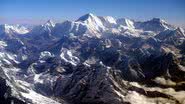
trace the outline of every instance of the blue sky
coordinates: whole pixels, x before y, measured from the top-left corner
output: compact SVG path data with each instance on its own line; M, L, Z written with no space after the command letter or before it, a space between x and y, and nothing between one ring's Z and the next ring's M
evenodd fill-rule
M127 18L139 20L146 20L150 19L154 17L158 17L166 20L167 22L185 27L185 0L0 0L0 23L5 23L3 22L12 23L41 23L47 20L48 19L53 19L59 21L66 20L74 20L87 13L92 13L96 15L103 16L112 16L116 18L124 17Z

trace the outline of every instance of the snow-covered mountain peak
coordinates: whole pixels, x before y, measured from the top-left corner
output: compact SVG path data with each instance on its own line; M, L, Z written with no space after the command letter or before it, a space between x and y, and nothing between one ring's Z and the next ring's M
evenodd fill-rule
M55 26L54 22L52 20L48 20L44 25L48 26L53 27Z
M15 31L19 34L25 34L29 32L29 29L21 25L19 25L17 24L14 28L15 30L13 31Z
M102 28L108 27L112 27L110 26L117 24L116 21L117 20L110 16L104 16L106 17L101 16L97 16L91 13L87 13L89 14L85 14L85 15L80 17L77 21L80 21L85 23L89 25L89 24L94 25L96 25Z
M49 32L50 33L55 26L55 24L51 21L53 20L48 20L45 24L39 25L34 27L31 32L33 34L41 34L45 32Z
M173 29L175 27L169 24L164 20L160 18L154 18L146 22L153 24L154 26L155 24L159 25L164 28L167 29Z
M116 21L117 20L110 16L101 17L99 16L100 19L103 24L106 28L114 28L115 26L116 25L117 25Z
M151 21L161 23L168 23L164 20L159 18L154 18L149 21Z
M5 33L9 34L13 33L20 34L25 34L29 32L29 31L26 27L19 25L14 25L2 24L4 25L0 25L0 34Z
M169 30L167 29L172 30L176 29L175 28L174 26L169 24L163 20L159 18L154 18L152 19L147 21L141 22L136 22L135 28L136 27L138 29L140 29L146 31L152 31L156 33L159 33L165 30Z
M114 18L110 16L105 16L107 17L102 17L105 21L110 23L113 24L118 24L116 23L116 19L114 19Z
M118 18L116 22L121 25L126 26L132 28L136 28L134 26L134 22L132 20L124 18L120 18L119 20Z
M101 32L105 30L105 28L101 20L98 16L96 16L91 13L87 14L79 18L76 22L80 22L86 25L88 29L88 31L91 35L92 33L95 34L99 34L97 33Z
M95 26L95 25L103 27L103 25L99 17L94 15L91 13L87 14L86 14L78 19L77 21L79 21L83 22L87 24L90 24Z
M82 16L78 19L75 21L85 21L89 19L97 18L97 16L93 15L95 14L89 13L87 14L86 14Z

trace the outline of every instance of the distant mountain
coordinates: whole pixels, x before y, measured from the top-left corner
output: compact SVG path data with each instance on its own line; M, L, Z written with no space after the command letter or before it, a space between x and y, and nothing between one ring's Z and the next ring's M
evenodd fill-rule
M74 21L65 21L61 23L54 23L50 20L43 24L31 27L24 25L7 25L9 24L0 25L0 104L53 104L157 104L161 103L178 104L184 104L185 82L185 31L183 28L174 26L157 17L143 22L124 18L116 19L110 16L97 16L91 13L82 16Z
M30 32L30 33L34 34L38 34L39 35L45 32L52 32L50 31L54 28L55 24L50 20L48 20L45 24L37 26L34 27Z
M2 24L4 25L0 25L0 37L3 38L10 37L8 38L16 37L16 35L20 35L25 34L29 32L29 29L23 26L19 25L14 25Z
M158 33L167 29L174 29L175 27L167 23L163 20L159 18L152 18L154 19L144 22L138 22L136 23L136 27L139 29L141 29L145 31L153 31Z

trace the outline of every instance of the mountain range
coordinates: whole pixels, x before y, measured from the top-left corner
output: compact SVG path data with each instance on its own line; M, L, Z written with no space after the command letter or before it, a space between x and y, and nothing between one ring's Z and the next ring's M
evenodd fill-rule
M74 21L65 21L61 23L55 23L49 20L44 24L30 27L23 25L14 25L4 24L0 25L0 103L5 104L90 104L185 104L185 31L183 28L174 26L159 18L155 18L145 21L139 21L123 18L116 19L110 16L97 16L91 13L82 16Z

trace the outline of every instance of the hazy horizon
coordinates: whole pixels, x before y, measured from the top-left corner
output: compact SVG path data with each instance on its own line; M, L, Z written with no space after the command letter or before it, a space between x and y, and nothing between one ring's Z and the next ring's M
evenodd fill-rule
M50 19L55 21L56 22L61 22L65 20L75 20L79 18L81 16L88 13L92 13L98 16L111 16L115 18L126 18L133 19L139 21L149 20L153 18L159 18L163 19L169 23L178 26L185 27L185 12L184 14L185 8L185 1L183 0L154 0L156 1L150 0L108 0L104 1L96 0L91 1L83 0L74 1L70 0L27 0L25 3L25 0L1 0L0 3L0 24L5 24L3 23L12 24L42 24L46 22L46 21Z

